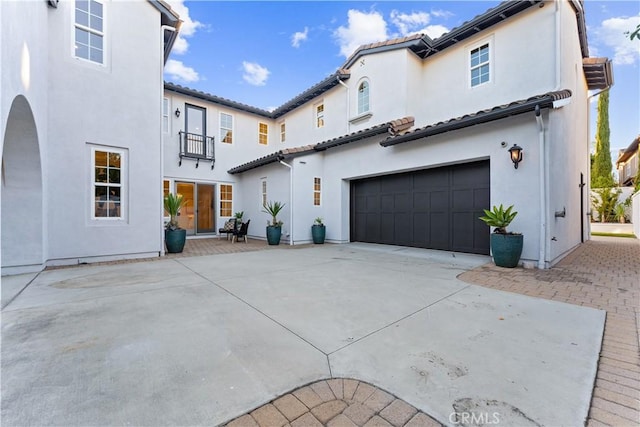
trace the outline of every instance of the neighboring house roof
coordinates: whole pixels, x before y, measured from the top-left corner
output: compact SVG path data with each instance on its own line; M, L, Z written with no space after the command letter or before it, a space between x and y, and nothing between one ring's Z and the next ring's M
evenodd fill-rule
M638 152L638 148L640 143L640 136L636 137L632 142L624 151L619 157L616 162L616 166L617 168L620 163L625 162L630 158L636 153Z
M412 127L414 123L414 117L406 117L395 120L325 141L312 145L307 145L288 149L284 149L233 168L227 171L230 174L237 174L269 164L289 159L322 151L342 145L354 142L377 135L381 135L387 133L394 135L398 134Z
M179 18L179 16L164 0L148 0L150 4L156 8L161 14L161 24L162 26L166 25L175 28L175 31L163 31L164 45L164 60L165 64L167 61L174 43L177 38L182 22Z
M497 120L508 117L545 108L549 108L553 107L555 102L564 99L570 98L572 94L570 90L560 90L562 91L551 92L526 99L513 102L459 117L440 122L420 128L404 134L390 137L380 143L383 147L387 147L460 129Z

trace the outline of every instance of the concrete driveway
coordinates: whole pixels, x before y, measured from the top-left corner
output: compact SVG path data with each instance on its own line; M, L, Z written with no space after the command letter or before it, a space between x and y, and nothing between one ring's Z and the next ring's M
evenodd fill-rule
M474 405L498 411L518 425L582 425L587 416L604 325L603 311L492 290L457 281L456 275L489 261L488 257L373 245L349 244L220 255L103 266L89 266L41 272L2 312L2 425L213 425L225 422L301 385L325 378L346 377L372 382L446 424L455 405ZM3 305L10 301L21 280L29 281L33 276L3 278Z

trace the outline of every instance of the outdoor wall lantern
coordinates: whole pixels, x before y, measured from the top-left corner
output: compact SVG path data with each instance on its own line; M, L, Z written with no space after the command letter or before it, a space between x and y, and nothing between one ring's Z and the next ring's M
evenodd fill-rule
M176 110L174 114L175 114L175 116L179 118L181 113L179 109L180 108L176 108Z
M523 151L522 147L521 147L516 144L515 144L507 151L509 151L511 160L514 164L514 168L517 169L518 168L518 164L521 162L523 157L522 152Z

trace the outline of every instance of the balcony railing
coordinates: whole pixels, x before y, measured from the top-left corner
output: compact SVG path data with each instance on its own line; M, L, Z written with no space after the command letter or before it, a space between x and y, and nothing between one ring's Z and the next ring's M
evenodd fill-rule
M180 157L179 166L181 166L183 157L184 158L196 159L196 169L199 165L199 160L211 161L211 169L213 169L215 161L214 142L214 138L208 136L181 131L179 132L180 140Z

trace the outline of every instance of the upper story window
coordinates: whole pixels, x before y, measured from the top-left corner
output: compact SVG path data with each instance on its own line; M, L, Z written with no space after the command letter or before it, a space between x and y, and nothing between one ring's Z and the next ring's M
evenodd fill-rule
M474 87L490 81L490 55L489 44L487 43L470 51L470 79L471 87Z
M123 211L124 189L123 184L124 178L123 174L124 166L124 151L113 149L102 149L94 148L92 151L92 218L96 219L100 218L123 219Z
M75 0L75 56L93 62L100 64L104 64L104 11L102 2L97 0Z
M163 98L162 111L162 128L164 133L168 133L169 131L169 109L170 111L169 103L169 99L167 98Z
M220 142L232 144L233 142L233 116L225 113L220 113Z
M259 123L259 144L264 145L268 145L268 125L265 123Z
M280 124L280 140L281 142L285 142L286 138L286 126L284 122Z
M369 100L369 83L366 81L362 81L358 87L358 91L357 110L358 115L363 114L369 111L370 107Z
M315 107L315 120L316 128L320 128L324 127L324 105L322 102L321 104L317 104Z

